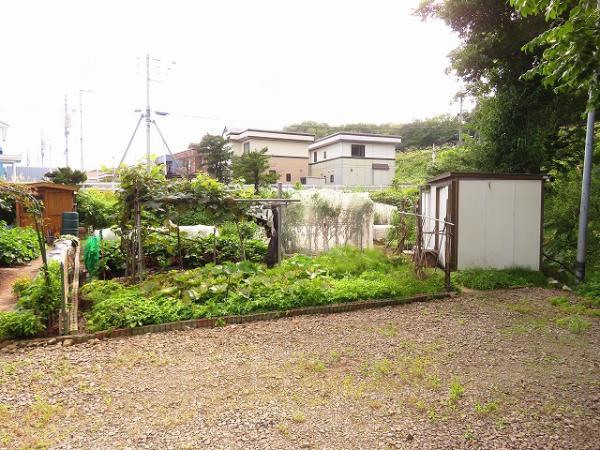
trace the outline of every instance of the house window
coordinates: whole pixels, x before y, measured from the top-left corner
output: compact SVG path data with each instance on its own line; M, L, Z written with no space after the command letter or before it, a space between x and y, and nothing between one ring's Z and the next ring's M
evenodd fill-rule
M334 176L332 173L330 176L330 183L334 183Z
M277 175L276 174L276 171L274 170L269 170L269 174L273 176Z
M317 161L317 152L315 152L317 151L313 152L313 162L316 163Z
M286 182L291 182L291 175L290 173L286 173Z
M351 156L354 157L365 157L365 145L353 144L351 146Z
M245 142L243 146L243 152L246 153L250 152L250 144L249 142Z
M326 159L327 157L327 153L325 150L323 153L323 159Z

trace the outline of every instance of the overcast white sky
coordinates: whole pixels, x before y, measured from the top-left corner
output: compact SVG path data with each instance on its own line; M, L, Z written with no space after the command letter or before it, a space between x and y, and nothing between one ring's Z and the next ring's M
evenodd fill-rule
M458 81L443 71L448 65L447 55L459 42L441 22L425 23L410 15L419 0L300 0L215 0L209 1L105 0L49 1L3 0L0 31L0 120L11 124L4 152L24 154L29 150L31 166L40 164L40 130L51 143L50 165L64 165L64 94L68 94L70 109L74 109L70 141L70 165L79 169L79 89L93 90L84 95L84 141L86 170L120 159L139 116L133 110L145 107L145 53L162 60L162 74L151 86L151 109L172 113L157 120L173 152L181 150L207 132L220 133L225 125L230 128L256 127L274 129L307 119L337 124L353 122L404 122L433 115L458 112L451 99L459 88ZM145 153L145 133L139 130L127 162L142 158ZM165 153L156 131L152 133L152 152L157 154ZM171 71L164 70L170 60L177 62Z

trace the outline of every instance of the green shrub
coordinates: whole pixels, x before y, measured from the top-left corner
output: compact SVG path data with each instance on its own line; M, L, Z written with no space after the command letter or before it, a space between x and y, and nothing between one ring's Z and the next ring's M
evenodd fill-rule
M80 290L80 295L83 300L94 302L99 302L127 288L122 284L115 281L107 280L95 280L83 285Z
M543 273L521 268L499 269L468 269L460 271L453 275L453 281L458 285L473 289L482 290L505 289L519 287L543 287L547 286L547 280Z
M14 265L27 263L39 256L39 243L35 231L31 228L7 228L5 224L0 222L0 266L7 265Z
M107 228L116 223L117 203L117 199L114 193L110 191L102 191L94 189L80 189L77 194L77 210L79 214L79 219L82 226L90 226L96 229Z
M19 310L21 311L0 312L0 339L12 339L29 338L34 336L41 332L45 328L38 316L35 315L32 311L24 310Z
M147 298L135 289L124 289L104 300L95 304L92 311L88 316L88 328L93 331L115 328L128 328L151 324L156 324L187 319L192 317L191 306L180 301L161 297L155 298Z
M121 249L121 245L120 240L102 240L100 246L100 258L97 270L99 274L103 274L107 277L121 276L125 273L126 265L126 260L125 255Z
M47 284L45 278L43 270L40 270L34 279L28 283L23 283L19 288L17 307L20 309L30 310L40 317L46 319L57 312L61 304L61 287L60 266L58 262L54 261L49 263L49 269L50 285Z
M596 307L600 307L600 272L593 272L588 275L586 279L585 283L580 284L577 289L577 293L589 299L590 303Z

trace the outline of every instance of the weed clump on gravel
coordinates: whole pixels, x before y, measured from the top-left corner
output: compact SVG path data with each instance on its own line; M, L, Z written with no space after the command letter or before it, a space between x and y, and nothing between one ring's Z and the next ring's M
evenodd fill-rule
M460 271L453 276L453 281L458 285L477 290L487 290L502 289L522 287L546 287L548 283L547 279L543 273L522 268L511 268L509 269L468 269Z

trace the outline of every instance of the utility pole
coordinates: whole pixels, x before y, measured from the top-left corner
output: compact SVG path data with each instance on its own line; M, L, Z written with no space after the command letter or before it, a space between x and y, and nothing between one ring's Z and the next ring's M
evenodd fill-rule
M575 273L577 282L583 282L585 278L585 267L587 244L587 236L589 205L589 201L591 186L591 177L593 157L594 137L595 109L589 109L587 118L586 139L584 161L583 171L582 190L579 217L578 240Z
M462 136L463 132L463 109L464 95L464 91L459 94L459 119L458 144L462 146L463 140Z
M150 171L150 163L151 165L150 156L150 130L151 126L150 105L150 57L148 53L146 56L146 92L147 104L145 117L146 119L146 154L147 170Z
M81 171L84 171L84 160L83 139L83 103L82 99L83 97L83 93L88 93L93 91L80 89L79 94L79 101L80 123L80 157Z
M575 274L577 282L581 282L585 280L588 222L589 206L594 145L595 108L591 107L588 112L587 118L586 139L583 171L582 190L579 217L578 238ZM590 105L593 98L592 88L590 86L589 93ZM597 9L600 9L600 0L597 0ZM600 74L595 73L596 77Z
M42 128L41 130L41 135L40 148L41 162L40 166L44 168L45 144L43 130Z
M67 94L65 94L64 105L65 121L64 125L65 143L65 163L66 167L69 167L69 137L71 122L70 124L71 119L68 110L68 101Z

